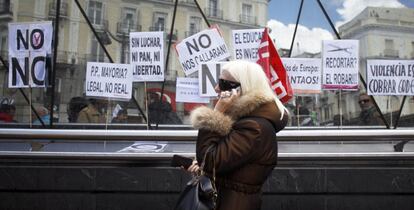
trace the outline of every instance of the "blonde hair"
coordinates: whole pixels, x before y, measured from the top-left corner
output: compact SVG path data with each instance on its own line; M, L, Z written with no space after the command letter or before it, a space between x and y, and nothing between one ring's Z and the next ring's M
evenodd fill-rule
M258 91L265 95L265 96L274 98L276 105L281 113L281 117L283 119L284 111L287 111L286 107L282 103L275 94L271 87L270 83L261 66L255 63L247 61L241 60L235 60L227 63L222 67L222 71L228 72L236 81L240 83L241 89L241 94L244 95L249 93L253 91Z

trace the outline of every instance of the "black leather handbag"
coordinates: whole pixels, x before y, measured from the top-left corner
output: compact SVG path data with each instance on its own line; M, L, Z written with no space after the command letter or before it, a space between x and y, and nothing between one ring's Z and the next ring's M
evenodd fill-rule
M214 154L213 157L213 169L212 180L204 173L204 169L205 161L207 153L211 150L212 146L210 146L205 153L203 161L200 167L200 173L191 180L187 185L184 190L181 194L175 207L174 210L211 210L215 209L217 194L215 183Z

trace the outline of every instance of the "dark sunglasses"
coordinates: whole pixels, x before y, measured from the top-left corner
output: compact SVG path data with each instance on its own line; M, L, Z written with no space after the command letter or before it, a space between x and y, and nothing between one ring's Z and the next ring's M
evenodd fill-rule
M362 99L364 100L359 100L359 104L365 103L364 104L369 102L371 100L367 99Z
M221 91L228 91L232 89L236 88L240 86L240 83L226 80L222 79L219 79L219 80L218 84Z

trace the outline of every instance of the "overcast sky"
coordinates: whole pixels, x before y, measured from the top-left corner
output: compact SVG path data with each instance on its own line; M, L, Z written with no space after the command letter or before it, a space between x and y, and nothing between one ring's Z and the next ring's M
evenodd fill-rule
M305 0L302 11L294 46L292 53L293 55L305 52L316 53L321 51L321 40L334 39L334 33L325 17L316 0ZM269 18L268 25L272 30L271 36L276 40L276 44L278 48L285 48L289 50L298 13L301 0L271 0L269 3ZM403 7L414 8L414 0L321 0L324 7L337 29L342 24L350 20L364 10L367 6L400 8Z

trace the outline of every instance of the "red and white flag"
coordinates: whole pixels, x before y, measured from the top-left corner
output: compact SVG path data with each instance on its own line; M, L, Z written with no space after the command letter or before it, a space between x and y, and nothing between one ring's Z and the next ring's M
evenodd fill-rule
M287 103L293 96L293 91L290 83L288 79L287 73L278 54L275 46L273 42L269 36L267 27L265 28L258 50L258 54L259 58L257 62L260 66L261 65L266 75L270 79L271 86L282 103Z

